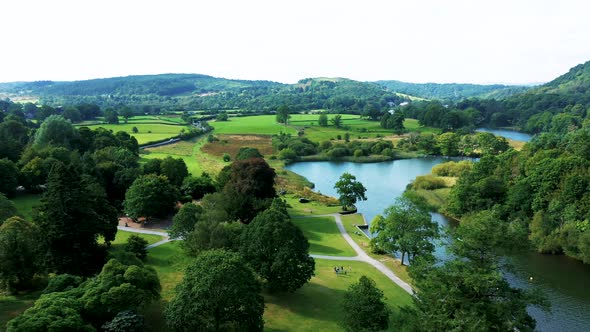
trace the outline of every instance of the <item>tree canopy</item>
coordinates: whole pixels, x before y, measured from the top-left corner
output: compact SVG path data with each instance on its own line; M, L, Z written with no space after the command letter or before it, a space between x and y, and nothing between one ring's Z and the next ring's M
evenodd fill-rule
M186 269L183 279L176 288L176 295L168 305L165 312L167 324L171 331L224 330L263 331L263 324L264 300L260 294L261 286L252 272L238 254L221 250L212 250L201 253Z
M170 184L167 177L162 175L149 174L138 177L127 191L125 195L124 208L125 213L132 218L147 217L158 216L165 215L173 209L175 203L179 196L178 190Z
M344 313L343 326L347 331L356 332L365 332L382 331L388 329L390 310L384 302L384 296L382 291L376 287L375 282L371 279L365 276L361 276L357 283L351 284L344 295L342 306Z
M367 199L365 195L366 189L360 182L355 179L357 178L349 173L345 172L341 176L337 182L336 182L334 187L339 195L339 200L342 205L344 210L350 207L353 207L355 203L359 200L365 200Z

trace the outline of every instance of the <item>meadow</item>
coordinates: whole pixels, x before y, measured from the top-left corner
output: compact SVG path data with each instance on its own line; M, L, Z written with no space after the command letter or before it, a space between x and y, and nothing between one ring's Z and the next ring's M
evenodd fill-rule
M232 117L227 121L218 121L210 122L210 125L215 129L214 134L243 134L266 135L280 134L278 133L283 132L290 134L297 134L296 130L290 127L277 123L275 115L265 115L261 116L237 117Z
M101 127L114 132L123 131L136 138L139 144L144 144L178 136L182 130L188 131L190 128L189 126L177 125L169 123L134 123L131 121L126 124L122 123L118 124L97 124L88 126L89 128L94 129ZM138 129L137 133L132 132L134 127Z

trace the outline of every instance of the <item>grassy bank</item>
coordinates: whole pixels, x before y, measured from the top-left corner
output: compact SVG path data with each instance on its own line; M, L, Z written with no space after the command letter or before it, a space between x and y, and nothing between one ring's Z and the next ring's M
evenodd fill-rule
M356 252L350 246L341 235L333 217L306 217L304 218L294 218L293 221L303 232L310 244L310 253L313 254L337 256L356 256Z

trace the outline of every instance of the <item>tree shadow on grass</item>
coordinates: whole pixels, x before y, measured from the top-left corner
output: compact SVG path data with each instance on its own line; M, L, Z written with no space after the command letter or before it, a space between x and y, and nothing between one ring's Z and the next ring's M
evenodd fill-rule
M310 243L310 253L313 254L323 255L334 256L338 256L353 257L357 255L354 253L346 252L340 249L332 247L326 246L316 243ZM347 242L346 245L348 245Z

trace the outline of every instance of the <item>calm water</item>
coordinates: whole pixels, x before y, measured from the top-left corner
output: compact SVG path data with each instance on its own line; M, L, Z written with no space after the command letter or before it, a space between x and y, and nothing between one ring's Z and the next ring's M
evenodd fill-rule
M530 312L537 321L537 328L541 331L590 331L590 266L561 256L552 256L532 253L511 258L515 269L506 275L511 283L520 287L528 287L531 283L528 278L533 277L532 283L544 289L552 305L552 313L548 314L531 308ZM388 162L364 164L344 162L308 162L291 164L286 168L306 177L315 184L315 190L328 195L337 197L334 185L342 173L349 172L367 187L367 201L356 203L357 207L369 223L378 214L382 213L385 208L393 203L395 198L402 194L406 187L416 176L428 174L433 166L449 159L436 157L430 158L411 159ZM449 221L442 215L434 213L432 218L443 226L449 225ZM444 246L438 246L436 256L445 258Z
M532 136L528 134L520 132L500 129L479 128L475 130L478 132L488 132L498 136L500 136L517 141L528 142L532 139Z

